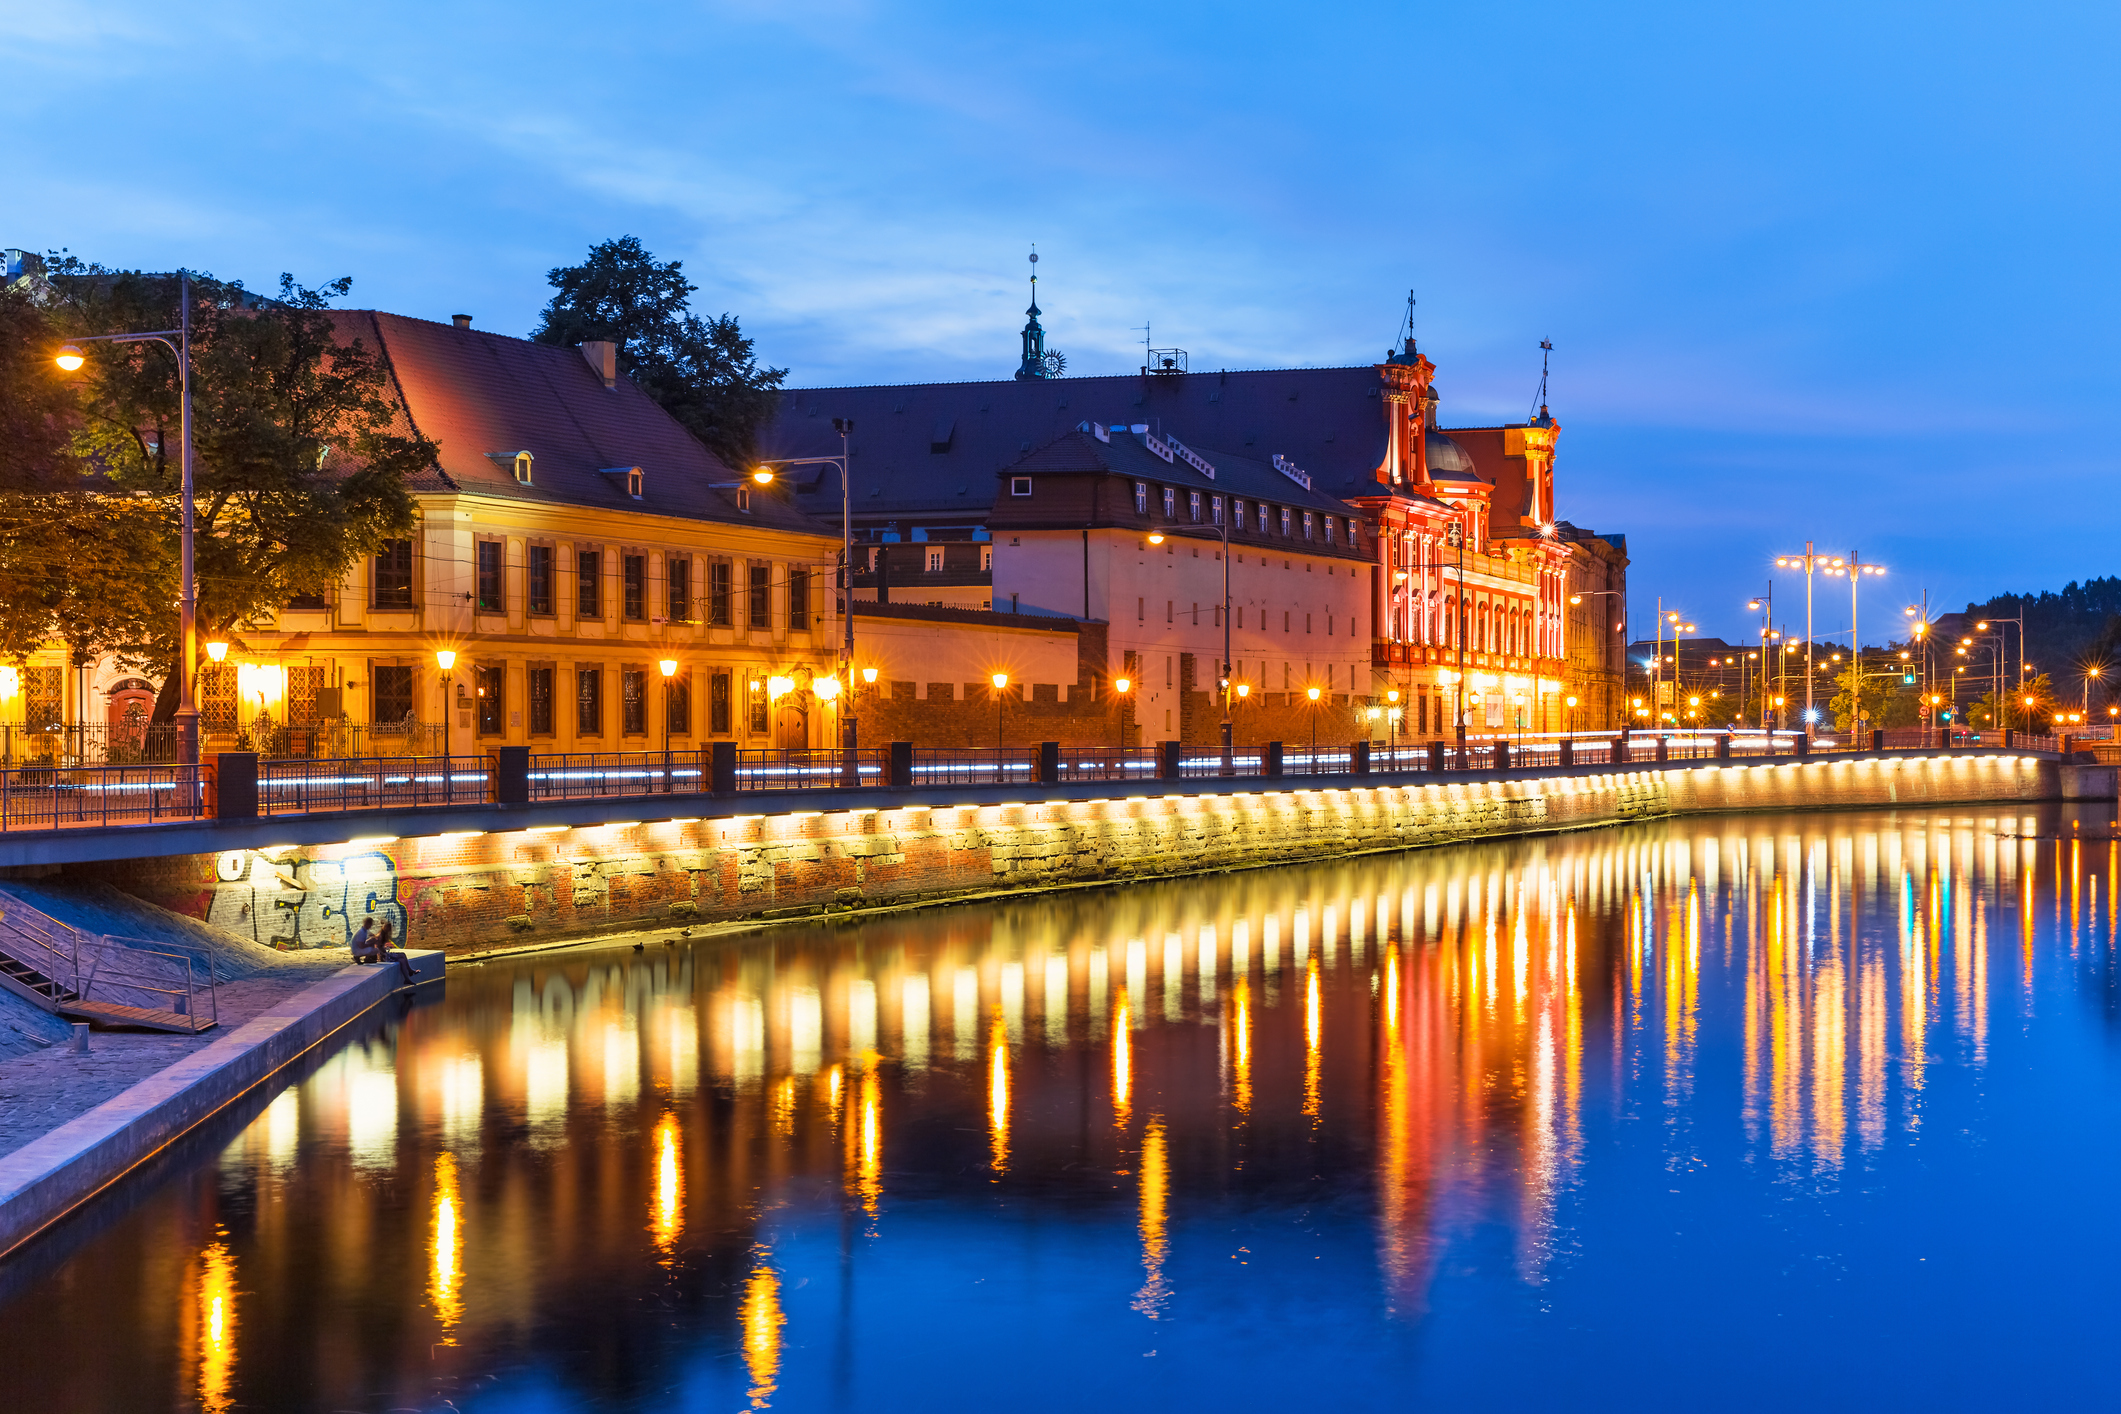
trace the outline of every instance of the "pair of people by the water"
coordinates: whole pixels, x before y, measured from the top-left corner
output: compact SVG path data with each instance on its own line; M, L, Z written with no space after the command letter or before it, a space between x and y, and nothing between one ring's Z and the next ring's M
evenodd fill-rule
M404 951L391 946L393 924L388 920L383 920L378 931L375 918L366 918L350 943L354 962L363 965L380 964L387 960L395 961L405 981L412 984L416 980L413 969Z

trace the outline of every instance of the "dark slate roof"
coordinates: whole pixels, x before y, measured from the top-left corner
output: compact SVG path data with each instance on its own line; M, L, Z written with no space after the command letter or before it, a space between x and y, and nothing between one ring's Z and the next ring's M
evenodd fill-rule
M1268 463L1203 447L1189 448L1216 470L1212 479L1180 456L1168 462L1149 448L1147 437L1122 427L1108 429L1109 442L1086 430L1071 430L1014 462L999 474L1105 473L1190 490L1198 490L1335 515L1355 515L1355 509L1344 502L1291 480Z
M759 451L768 458L838 453L831 418L852 416L854 513L866 517L979 519L992 503L997 472L1084 422L1146 424L1195 448L1219 448L1264 465L1278 452L1311 473L1318 491L1377 494L1372 475L1386 455L1387 434L1375 366L1222 372L795 389L782 394L778 416L762 432ZM836 510L840 493L836 473L828 470L803 503Z
M828 532L781 497L754 495L750 513L737 511L733 489L710 488L741 479L623 375L609 389L577 348L553 346L376 311L339 311L334 315L342 339L357 339L386 353L400 394L400 415L441 446L437 467L413 481L415 491L464 492L532 502L585 506L817 533ZM525 449L533 454L533 485L520 485L513 476L513 457ZM638 501L626 495L624 468L642 467L645 495Z

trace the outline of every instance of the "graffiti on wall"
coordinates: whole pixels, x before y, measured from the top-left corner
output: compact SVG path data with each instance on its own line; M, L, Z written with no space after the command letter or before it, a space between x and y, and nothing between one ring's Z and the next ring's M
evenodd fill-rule
M292 853L231 850L217 856L214 890L206 921L281 949L345 948L364 920L390 923L395 941L409 945L409 916L401 898L396 864L385 852L369 851L331 859L316 859Z

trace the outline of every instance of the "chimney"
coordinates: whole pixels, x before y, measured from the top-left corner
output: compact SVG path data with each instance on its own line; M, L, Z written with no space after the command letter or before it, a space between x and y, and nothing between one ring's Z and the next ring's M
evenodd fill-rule
M601 378L606 389L615 389L617 379L616 360L617 344L611 341L585 341L578 346L585 359Z
M469 329L472 324L472 316L468 314L454 314L451 320L456 329Z

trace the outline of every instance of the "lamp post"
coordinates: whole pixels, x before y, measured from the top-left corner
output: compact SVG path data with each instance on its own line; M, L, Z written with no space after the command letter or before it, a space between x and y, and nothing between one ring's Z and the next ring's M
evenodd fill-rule
M451 722L452 708L450 698L452 671L457 655L452 649L440 649L435 655L439 671L443 702L444 747L442 768L445 802L452 798L453 772L451 768Z
M1773 581L1771 577L1767 582L1766 592L1761 596L1748 602L1748 608L1761 613L1760 632L1762 670L1760 677L1762 697L1760 716L1760 726L1763 731L1768 730L1768 721L1766 679L1769 666L1769 638L1773 615L1772 605Z
M997 761L998 773L1000 768L1000 756L1003 746L1003 712L1005 692L1009 679L1007 672L997 672L991 675L997 710Z
M1316 774L1318 705L1321 698L1321 689L1315 685L1307 689L1308 699L1312 705L1311 718L1311 757L1309 765L1310 773Z
M1848 576L1851 589L1851 649L1853 665L1850 732L1859 731L1863 718L1860 699L1862 675L1862 653L1857 625L1858 589L1861 577L1866 574L1881 575L1887 573L1883 566L1862 563L1859 552L1853 551L1845 562L1837 556L1827 574Z
M1116 749L1123 751L1125 747L1124 736L1126 702L1126 695L1133 685L1130 677L1122 676L1113 680L1113 687L1119 703L1118 720L1116 724Z
M1815 553L1814 542L1807 541L1803 555L1777 557L1776 567L1801 568L1805 574L1806 592L1806 615L1805 656L1806 682L1805 731L1809 735L1815 717L1812 662L1814 634L1813 613L1813 576L1825 558Z
M188 272L180 272L180 325L176 330L83 337L62 347L54 359L58 367L70 373L79 370L87 359L77 344L96 342L126 343L157 342L170 350L178 359L180 376L180 625L179 702L174 714L179 736L179 754L182 764L196 764L199 759L198 711L193 686L198 664L196 583L194 569L194 511L193 406L190 373L190 322L191 306Z
M674 788L671 766L671 743L672 735L671 714L674 680L679 664L675 658L663 658L657 663L665 686L663 720L664 728L663 775L666 793L671 793Z
M842 553L840 569L843 598L843 639L836 674L851 692L854 657L854 597L851 526L850 438L855 425L853 418L833 417L833 427L842 444L842 452L837 456L768 459L757 463L752 479L762 485L772 482L774 468L813 465L829 465L838 469L842 492ZM858 724L854 714L842 714L842 747L851 752L858 744Z

